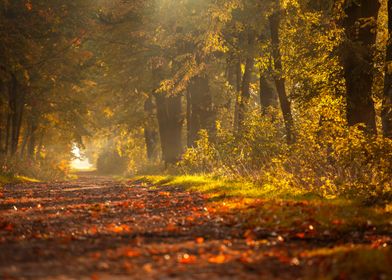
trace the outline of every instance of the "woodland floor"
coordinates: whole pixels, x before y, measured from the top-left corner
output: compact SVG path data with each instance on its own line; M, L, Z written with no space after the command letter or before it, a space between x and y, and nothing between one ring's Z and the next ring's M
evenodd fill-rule
M117 181L108 177L82 176L77 180L64 182L9 184L0 191L0 279L229 279L392 279L391 220L375 226L373 222L355 222L356 226L347 228L343 219L332 219L327 226L312 216L315 206L306 202L290 201L276 201L225 199L219 201L206 194L190 191L180 186L154 186L144 181ZM241 209L228 205L241 204Z

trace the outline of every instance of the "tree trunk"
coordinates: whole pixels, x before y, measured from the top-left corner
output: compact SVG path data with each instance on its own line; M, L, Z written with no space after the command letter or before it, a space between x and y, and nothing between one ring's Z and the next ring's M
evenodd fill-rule
M6 124L5 137L5 146L4 151L7 156L9 152L10 140L11 122L12 117L12 113L10 112L10 108L8 108Z
M147 100L145 101L144 108L146 115L147 119L144 130L145 141L147 153L147 157L149 161L154 161L157 159L158 153L158 133L153 122L154 116L154 105L152 96L149 96Z
M194 146L194 145L198 138L198 134L201 129L205 129L209 132L210 136L214 134L215 118L215 112L212 101L212 97L210 89L209 84L208 78L204 76L193 77L188 86L187 99L188 103L187 105L188 113L187 111L188 121L188 147Z
M31 134L31 124L28 124L24 131L23 139L22 144L20 150L20 158L24 159L24 156L27 144L30 138Z
M381 118L382 116L382 122L383 132L384 136L392 139L392 37L391 39L392 33L392 0L388 0L388 24L389 38L387 48L386 61L385 74L384 89L384 93L382 109Z
M346 16L342 23L345 30L347 40L342 44L341 59L344 70L344 77L346 82L347 122L351 126L362 123L366 126L366 131L372 133L376 133L376 126L374 102L372 98L372 89L374 72L372 48L376 40L376 32L373 31L377 25L377 20L380 4L378 0L360 0L356 1L349 1L345 10Z
M7 148L10 147L9 151L12 157L17 152L21 127L24 108L24 100L25 96L24 92L20 91L16 78L14 74L11 74L11 80L9 90L9 115L7 127L8 132L11 137L9 145L7 141Z
M252 57L253 58L248 57L246 60L245 69L244 75L243 75L241 87L238 110L238 127L239 127L238 131L241 131L246 115L249 104L251 94L250 93L250 89L251 77L254 65L254 58Z
M31 125L30 131L30 135L27 147L27 154L29 159L34 159L36 144L36 135L37 129L38 127L36 122L33 122Z
M234 132L238 132L239 128L239 113L241 89L242 78L241 61L239 58L238 61L235 66L236 80L236 96L234 112L234 122L233 126L234 128Z
M260 99L261 111L264 116L266 114L269 107L276 107L277 103L277 96L276 92L275 87L271 81L272 80L271 75L271 68L264 72L261 68L260 71L260 78L259 91Z
M162 158L166 165L171 164L175 164L180 159L182 152L182 143L181 138L182 126L183 122L181 108L181 95L173 96L166 96L163 94L156 94L157 116L159 128L159 132L162 152Z
M249 48L245 64L245 69L241 84L238 111L238 127L239 127L238 131L241 131L246 115L251 95L250 90L250 86L254 64L254 59L253 48L255 41L255 32L251 30L248 34L248 46Z
M43 147L44 142L45 132L46 131L42 130L40 135L39 142L37 146L37 148L35 152L34 159L36 160L40 160L41 158L41 154Z
M285 80L283 76L283 72L282 57L280 49L280 45L279 30L281 19L281 13L280 11L271 15L269 19L270 23L270 27L272 47L273 48L272 53L276 73L274 78L280 104L284 120L286 131L287 142L290 144L294 142L295 140L293 132L293 121L291 109L291 105L287 95L286 90Z
M4 125L3 120L4 122L3 116L4 118L3 109L3 103L0 96L0 99L0 130L0 154L4 152L3 147L4 128Z

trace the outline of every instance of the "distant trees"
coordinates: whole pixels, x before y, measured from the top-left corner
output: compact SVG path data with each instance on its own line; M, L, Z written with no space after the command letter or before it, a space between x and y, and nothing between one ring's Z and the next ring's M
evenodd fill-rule
M159 20L153 19L150 29L144 29L147 48L156 52L145 52L153 62L159 56L168 63L165 73L158 81L151 82L160 88L152 105L156 106L163 160L167 163L175 163L181 156L184 145L181 141L186 138L188 148L193 146L201 129L207 129L213 140L215 121L232 122L232 131L238 135L246 132L241 130L256 103L264 114L270 106L274 107L278 101L285 129L286 141L292 144L295 140L295 114L314 98L321 98L326 95L335 96L344 95L346 102L346 120L349 125L364 124L369 132L376 133L376 113L372 93L374 69L373 51L376 38L377 20L380 7L378 1L342 1L338 3L300 0L287 1L283 4L278 1L226 1L216 2L204 0L197 3L186 1L179 5L167 0L164 4L150 4L155 15L159 14ZM169 12L176 9L176 18ZM341 25L336 24L339 17ZM388 103L385 97L384 104ZM220 116L225 112L225 117Z
M82 10L77 1L70 3L64 3L60 1L0 1L0 90L1 102L0 113L0 149L3 157L8 156L34 159L41 156L42 146L57 146L58 151L69 153L70 141L80 142L81 136L86 135L87 131L82 125L81 119L86 112L83 102L78 102L82 99L83 77L82 72L86 63L91 57L91 53L82 50L81 45L84 38L87 19L85 14L88 8L88 2L82 1L85 5ZM78 88L79 96L74 95Z
M167 164L175 164L182 156L186 148L196 146L201 130L206 130L212 142L221 128L228 130L235 139L246 139L249 122L256 111L266 120L273 111L274 118L283 125L284 142L294 144L302 124L308 121L318 125L330 117L319 107L326 100L334 100L333 106L351 127L363 123L372 134L377 132L378 100L373 92L381 90L374 87L375 62L374 57L378 15L381 11L379 1L351 0L327 1L293 0L286 1L262 0L135 1L103 1L98 3L87 1L0 1L0 149L4 155L36 158L44 148L62 146L62 151L69 150L70 142L82 142L82 137L92 134L105 134L109 143L137 151L143 150L143 155L133 155L135 162L161 159ZM391 70L392 51L389 43L387 49L382 111L381 115L384 135L391 137ZM392 27L389 16L389 32Z

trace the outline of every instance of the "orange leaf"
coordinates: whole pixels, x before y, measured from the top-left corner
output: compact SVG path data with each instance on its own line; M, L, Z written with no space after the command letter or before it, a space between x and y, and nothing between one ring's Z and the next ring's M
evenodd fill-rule
M195 241L196 241L197 244L201 244L204 243L204 238L202 237L197 237Z
M226 257L222 254L212 257L211 256L208 260L208 262L217 264L221 264L226 262Z
M167 231L173 231L177 230L177 228L175 224L173 223L169 223L166 228Z
M91 226L93 227L89 228L88 233L92 235L93 235L97 234L98 230L96 226Z
M109 224L107 227L109 231L111 231L115 233L120 233L124 231L128 231L130 230L129 226L125 225L119 225L113 224Z
M296 236L297 237L302 239L305 238L305 233L297 233Z
M332 224L336 225L340 225L344 224L344 221L339 219L336 219L332 221Z
M7 223L5 227L4 226L4 230L9 231L10 231L10 232L14 230L14 225L10 223Z
M186 220L189 222L193 222L195 219L196 218L192 216L188 216L187 218L186 216Z
M91 255L92 258L97 260L101 258L101 253L99 252L93 252Z
M157 193L162 196L169 197L170 195L170 193L169 192L165 192L161 191L162 192Z
M187 254L185 254L179 259L179 263L184 264L192 264L196 263L197 259L196 256Z
M140 252L130 248L126 248L124 251L124 255L127 257L137 257L141 255Z

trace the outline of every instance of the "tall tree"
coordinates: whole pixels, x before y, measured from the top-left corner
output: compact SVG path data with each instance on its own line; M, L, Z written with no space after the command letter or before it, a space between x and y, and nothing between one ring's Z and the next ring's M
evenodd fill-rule
M346 0L344 4L344 11L345 15L342 21L343 27L345 31L346 39L342 45L341 56L342 63L344 70L344 76L346 84L347 120L349 125L364 124L369 132L376 133L376 123L374 103L372 96L372 89L374 73L373 56L373 49L376 39L376 32L377 20L380 4L378 0L357 0L359 1Z
M250 87L254 65L254 51L256 39L256 34L254 30L250 29L247 33L246 40L247 40L246 57L244 73L242 77L238 107L238 131L240 132L247 113L247 108L249 104L251 93Z
M274 78L276 87L283 116L286 130L287 143L292 143L295 141L293 127L293 119L291 109L291 105L287 95L285 79L283 75L283 67L280 42L280 36L279 32L281 20L282 11L278 2L278 11L273 12L273 14L269 16L270 29L271 41L273 50L272 51L272 55L274 63L275 70L275 74Z
M382 113L381 115L382 119L383 133L385 137L392 138L392 0L388 0L388 32L389 34L386 57L385 75L384 88L384 92L382 109Z
M187 90L187 110L188 134L187 141L189 147L193 146L198 138L198 134L201 129L205 129L211 133L213 133L215 115L210 87L208 77L205 75L201 75L195 77L190 80Z
M167 164L175 164L180 158L183 151L182 142L182 129L183 125L182 108L181 103L182 97L181 95L173 96L169 96L163 93L159 93L155 95L157 107L157 117L159 126L160 142L161 140L162 157L166 165Z
M146 146L148 160L153 161L151 162L155 161L158 157L158 144L159 139L158 137L158 133L155 127L154 121L156 117L155 114L156 114L155 109L155 105L153 101L153 96L149 95L145 102L144 107L144 108L146 115L146 122L144 128L144 134Z

